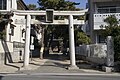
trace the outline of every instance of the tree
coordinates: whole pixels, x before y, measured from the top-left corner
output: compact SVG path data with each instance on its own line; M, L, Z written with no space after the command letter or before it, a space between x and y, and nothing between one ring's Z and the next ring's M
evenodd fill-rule
M40 10L50 9L59 10L80 10L74 6L76 5L79 5L81 3L70 2L72 1L59 0L38 0L38 4L40 5Z
M0 29L0 39L4 39L5 40L6 33L5 28L5 22L4 24L3 19L4 15L0 13L0 26L1 24Z
M46 35L45 39L46 38L45 40L50 40L50 42L46 41L44 41L49 43L47 44L46 42L45 46L49 45L50 46L51 41L54 41L52 40L53 38L58 39L63 39L63 45L64 49L68 47L69 45L68 46L69 41L69 37L68 34L69 36L68 26L64 25L56 26L57 25L50 26L52 25L48 25L46 29L45 35L46 33L45 37ZM76 5L79 5L80 3L73 2L64 0L38 0L39 8L41 10L51 9L65 11L72 11L81 10L78 8L76 8ZM57 19L62 19L62 20L66 18L68 18L68 16L54 16L54 19L59 20ZM77 16L74 16L74 20L75 18L78 19L84 19L84 16L79 16L81 17ZM87 36L84 34L82 35L86 37L83 37L87 39ZM77 39L82 37L79 37L81 36L77 37ZM78 33L77 35L79 35ZM85 41L84 43L86 43Z
M105 26L105 31L104 29L103 34L106 38L108 36L112 36L114 39L114 46L115 56L114 54L115 58L115 62L116 60L120 60L120 26L118 25L118 21L115 15L112 15L110 16L105 19L104 18L104 22L108 23L107 24L107 26Z
M77 35L77 44L81 45L84 44L90 44L91 42L90 38L84 33L82 32L78 32Z
M71 2L71 1L66 1L66 0L38 0L38 3L41 6L39 8L40 8L40 10L45 10L45 9L54 9L54 10L69 10L70 11L70 10L80 10L80 9L76 8L76 5L79 5L81 3ZM56 34L59 38L67 39L65 38L65 35L66 35L66 37L69 35L66 35L66 32L65 31L66 31L66 27L65 26L61 28L64 28L62 31L64 33L60 34L61 33L61 29L60 29L61 27L58 28L58 26L56 27L54 26L54 28L50 28L51 29L51 31L54 31L54 34ZM58 17L58 16L55 16L55 19L63 19L66 18L65 16L64 17L63 16L60 16ZM67 16L68 19L68 16ZM52 26L53 27L53 26ZM63 31L64 31L64 32ZM68 33L67 33L68 34Z
M12 22L12 19L10 19L10 15L11 16L15 15L11 12L9 12L5 14L1 14L0 12L0 39L4 39L5 41L6 33L6 28L5 27L7 24Z
M31 10L36 10L37 9L35 4L30 4L26 6Z
M77 46L81 45L86 44L86 45L91 43L91 39L85 34L86 33L82 31L80 27L79 30L77 27L75 30L75 36L76 46Z

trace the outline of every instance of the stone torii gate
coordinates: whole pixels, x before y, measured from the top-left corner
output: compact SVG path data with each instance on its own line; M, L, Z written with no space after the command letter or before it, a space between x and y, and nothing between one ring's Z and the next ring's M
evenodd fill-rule
M68 21L69 29L69 41L70 55L70 69L76 69L77 68L76 64L75 55L75 51L74 36L74 29L73 16L78 16L85 15L85 12L89 11L86 9L87 10L75 11L54 11L54 13L52 14L59 16L59 15L62 16L69 16L69 23ZM34 16L39 15L46 15L46 11L25 11L17 10L12 12L14 12L14 14L22 16L27 16L26 21L26 33L25 42L25 46L24 61L24 67L27 67L29 64L29 52L30 40L30 36L31 22L31 16L34 15Z

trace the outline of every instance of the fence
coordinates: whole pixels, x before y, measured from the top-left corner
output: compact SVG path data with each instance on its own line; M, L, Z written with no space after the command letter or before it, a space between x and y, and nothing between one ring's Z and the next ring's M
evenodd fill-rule
M76 48L76 54L78 55L85 56L87 60L91 61L98 64L106 64L107 52L107 45L105 44L93 44L89 45L81 45L77 47Z

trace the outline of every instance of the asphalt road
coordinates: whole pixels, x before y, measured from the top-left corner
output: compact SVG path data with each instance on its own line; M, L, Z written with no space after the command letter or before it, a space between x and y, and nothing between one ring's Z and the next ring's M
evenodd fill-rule
M2 76L1 75L0 80L120 80L120 76L114 76L100 75L10 75L6 76Z

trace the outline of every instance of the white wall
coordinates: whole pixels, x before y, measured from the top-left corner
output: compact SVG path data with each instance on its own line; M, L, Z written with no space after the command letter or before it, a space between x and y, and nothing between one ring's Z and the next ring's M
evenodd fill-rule
M22 51L21 60L23 60L23 54L24 54L24 47L22 47L20 48L17 44L16 46L18 46L18 47L15 47L13 46L13 42L6 42L6 41L0 40L0 65L4 65L5 64L5 61L9 62L9 58L10 58L13 62L17 62L20 61L20 50ZM7 54L7 57L6 57L7 59L5 60L5 54ZM8 58L8 57L10 57ZM20 44L19 44L20 45Z
M21 42L23 43L24 42L23 39L25 39L25 32L24 32L22 37L22 30L25 29L26 24L25 26L26 23L25 16L20 16L14 15L12 19L13 19L12 25L13 24L17 27L14 27L14 36L12 36L12 40L10 41L14 42L12 41Z
M6 51L9 52L7 51L12 52L13 52L13 43L7 42L3 42L5 41L0 40L0 53L5 53ZM5 50L6 49L8 50Z
M9 54L13 53L13 43L2 41L4 40L0 40L0 65L4 65L5 61L5 55L6 53ZM9 56L11 56L10 54Z
M100 30L101 28L100 27L101 25L106 26L108 25L104 22L104 18L105 19L111 15L115 15L119 22L120 18L120 13L107 13L105 14L94 14L94 30ZM105 28L106 27L102 28L105 29Z

